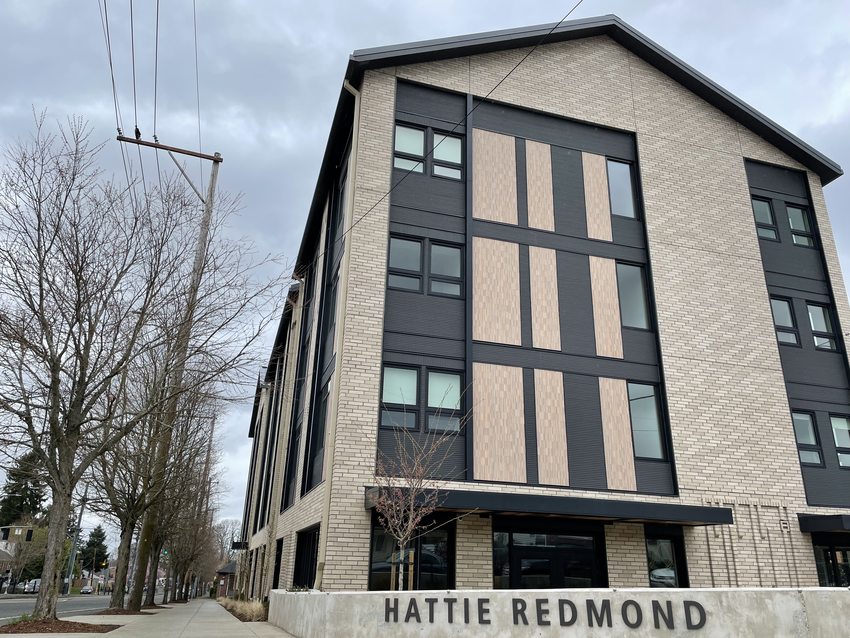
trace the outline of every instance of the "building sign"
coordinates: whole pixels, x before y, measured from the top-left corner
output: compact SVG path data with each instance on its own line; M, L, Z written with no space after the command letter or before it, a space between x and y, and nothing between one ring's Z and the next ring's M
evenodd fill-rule
M641 602L634 599L614 601L610 598L552 598L544 597L526 598L512 597L507 606L504 599L499 600L500 605L494 605L489 597L437 596L424 595L400 599L396 597L384 597L384 623L439 624L491 625L499 615L497 624L514 626L612 628L636 629L648 626L658 629L698 631L706 626L707 613L702 604L693 600L674 601L655 598Z

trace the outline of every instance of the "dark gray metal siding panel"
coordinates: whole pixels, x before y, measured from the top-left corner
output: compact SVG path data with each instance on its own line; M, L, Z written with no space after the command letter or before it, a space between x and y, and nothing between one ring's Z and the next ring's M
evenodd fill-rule
M654 331L649 331L636 329L622 328L622 335L624 360L638 363L658 365L656 334Z
M391 195L391 205L400 206L463 218L465 214L465 196L463 181L432 177L423 173L408 172L400 169L392 169L392 179L393 189Z
M670 495L675 493L673 482L672 471L670 463L635 459L635 467L637 487L638 492Z
M503 345L475 342L473 346L473 360L479 362L501 365L527 367L570 372L577 374L627 379L647 383L659 383L659 371L657 365L629 362L615 359L581 356L549 351L529 349Z
M643 222L638 220L612 215L612 235L614 243L645 249L644 229Z
M533 369L525 368L523 372L523 391L525 426L526 472L528 484L539 485L538 462L538 453L536 433L536 405L534 375Z
M779 275L788 275L806 279L825 281L825 273L822 262L822 258L819 250L793 245L790 239L781 243L766 240L759 241L764 268L767 273ZM779 222L780 228L780 234L782 234L782 222Z
M848 382L844 354L839 352L827 352L779 345L779 352L786 383L813 385L844 389L848 388ZM800 326L801 339L805 339L804 326Z
M516 174L517 212L518 227L528 227L528 201L527 182L526 149L525 140L521 138L515 138Z
M465 116L465 94L452 93L428 87L399 80L396 85L396 111L401 114L413 114L452 123L461 123Z
M386 293L385 321L384 325L385 331L460 340L464 339L464 304L463 300L388 289Z
M465 368L463 360L421 354L408 352L401 352L384 350L383 355L384 362L414 367L426 366L430 368L450 370L464 371Z
M533 343L532 328L531 286L530 281L529 247L525 245L519 245L519 284L521 327L521 342L523 348L531 348Z
M551 150L553 178L553 196L555 227L555 233L587 239L587 228L584 192L583 171L580 151L556 146L552 146Z
M569 478L570 487L584 489L607 489L604 448L599 397L598 382L597 378L573 374L564 374Z
M850 506L850 470L838 466L837 454L830 421L830 414L850 414L850 408L843 405L843 409L814 411L817 428L825 467L801 466L809 504L818 505L846 507Z
M829 409L837 409L839 406L846 409L846 406L850 405L850 389L844 388L831 388L801 383L786 383L787 392L793 406L798 406L802 409L817 409L818 404L824 404L835 407Z
M427 356L433 356L460 359L464 359L464 341L393 332L385 331L383 347L385 351L402 352Z
M634 138L630 133L620 132L537 112L510 107L488 101L483 103L477 102L475 127L542 142L557 146L609 156L631 161L636 159Z
M446 444L445 456L442 448L436 455L439 460L444 460L436 474L437 477L449 480L464 480L465 474L465 443L463 435L454 435ZM378 435L378 449L390 458L397 458L397 452L400 444L406 444L411 449L410 441L401 436L397 437L395 432L389 429L379 428ZM420 445L427 444L429 435L421 432L410 432L410 436ZM376 412L376 422L378 417Z
M422 237L426 237L454 243L465 243L465 225L463 219L445 215L401 207L393 207L391 214L390 233L403 234Z
M745 167L750 187L807 198L808 192L805 175L803 172L791 169L765 164L751 160L745 160Z
M609 242L584 239L533 229L523 228L476 219L473 223L473 235L504 241L515 242L585 255L590 255L639 263L646 263L646 251L635 247L619 245Z
M590 279L589 261L587 256L574 253L558 251L557 256L557 268L562 350L576 354L591 357L596 355Z

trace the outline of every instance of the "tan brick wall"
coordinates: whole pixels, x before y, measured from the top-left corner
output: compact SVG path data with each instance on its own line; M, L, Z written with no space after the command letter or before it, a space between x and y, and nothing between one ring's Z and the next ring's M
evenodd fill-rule
M456 587L460 589L490 589L493 585L492 518L472 513L457 521L456 536Z
M617 523L605 526L605 539L607 556L609 587L645 587L649 585L648 577L644 530L643 524L627 523Z

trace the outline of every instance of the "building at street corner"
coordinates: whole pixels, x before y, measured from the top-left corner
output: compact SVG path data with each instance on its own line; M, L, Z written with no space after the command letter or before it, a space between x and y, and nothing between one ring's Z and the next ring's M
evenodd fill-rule
M239 590L261 600L273 589L318 587L329 592L390 589L397 557L373 510L377 451L392 455L402 426L413 438L450 433L451 447L442 466L441 506L434 520L451 520L416 539L412 569L404 577L416 589L534 589L618 587L783 588L850 585L850 383L846 341L850 312L822 189L843 171L833 162L617 18L608 16L564 23L511 72L551 25L356 51L349 60L285 308L267 368L259 379L248 435L254 441L244 514Z

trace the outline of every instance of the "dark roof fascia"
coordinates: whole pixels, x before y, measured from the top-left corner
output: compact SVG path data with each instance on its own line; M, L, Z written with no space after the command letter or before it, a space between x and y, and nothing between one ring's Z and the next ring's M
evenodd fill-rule
M692 526L723 524L733 524L732 508L688 505L672 503L643 502L620 500L547 495L536 495L464 490L439 490L439 509L451 510L540 515L558 515L571 517L612 521L661 522ZM373 509L377 487L366 487L365 509Z
M263 372L262 370L258 375L254 398L252 411L248 434L249 439L254 437L254 436L258 413L263 382Z
M807 533L818 532L850 532L850 515L823 515L798 513L798 518L800 530Z
M432 61L537 45L545 35L547 44L600 35L607 35L675 80L819 175L824 185L842 175L843 171L839 165L641 33L614 15L596 17L565 22L553 30L554 24L543 25L367 49L355 51L350 57L345 77L353 83L359 83L364 71L370 69Z
M278 361L285 353L289 332L289 328L292 318L293 306L292 297L288 296L284 306L283 312L277 330L266 371L264 380L267 382L273 381L276 373L276 368ZM293 286L300 286L299 282L295 282Z

